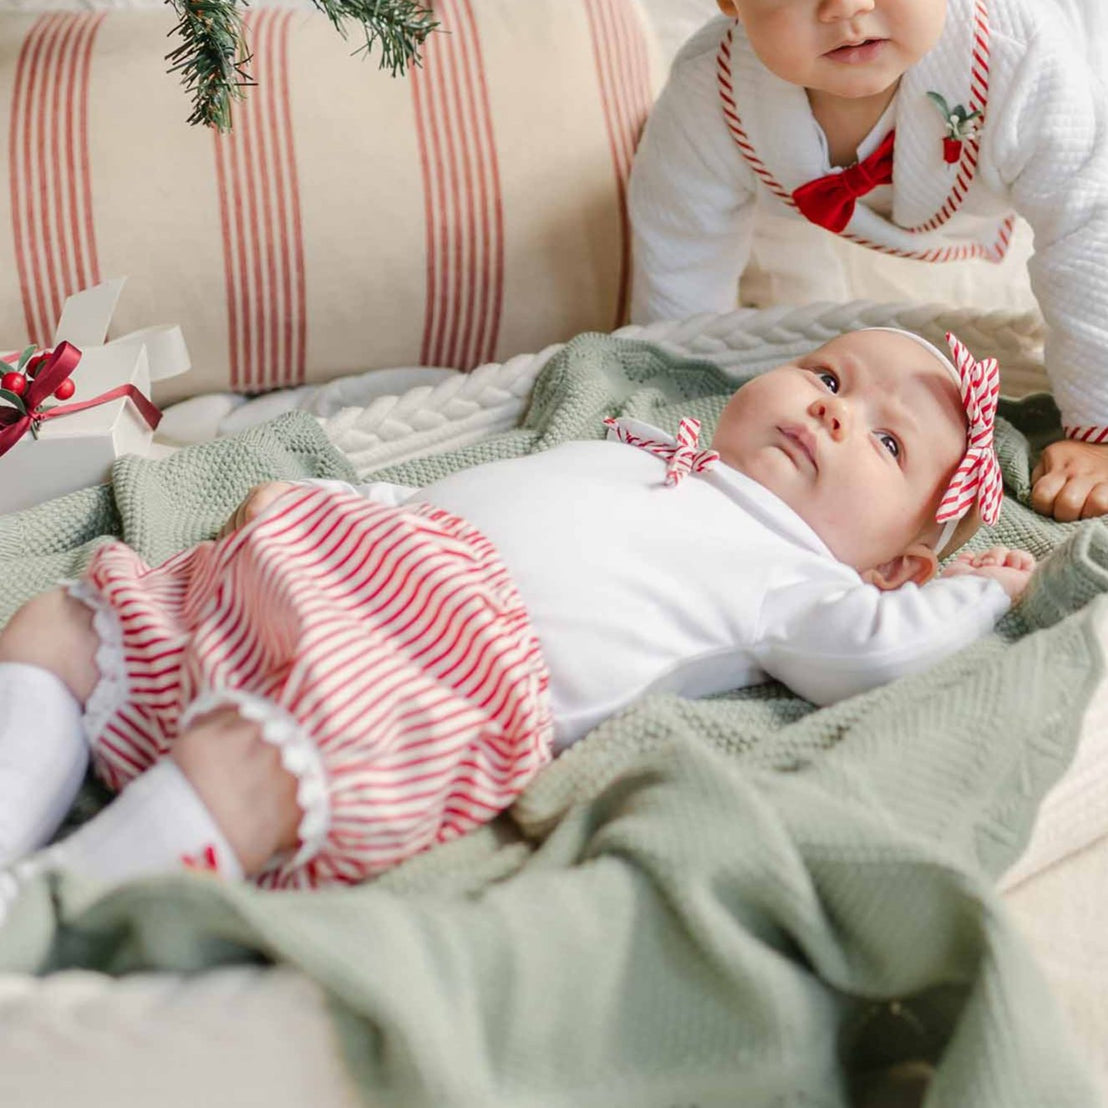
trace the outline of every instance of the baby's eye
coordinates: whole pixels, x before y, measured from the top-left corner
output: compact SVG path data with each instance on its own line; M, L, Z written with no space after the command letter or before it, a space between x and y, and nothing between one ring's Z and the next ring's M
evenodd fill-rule
M836 375L832 372L828 370L817 370L815 372L818 379L824 383L831 393L837 394L839 390L839 381Z
M899 443L895 436L886 432L878 432L878 438L883 448L887 450L894 459L899 459L901 454L901 448Z

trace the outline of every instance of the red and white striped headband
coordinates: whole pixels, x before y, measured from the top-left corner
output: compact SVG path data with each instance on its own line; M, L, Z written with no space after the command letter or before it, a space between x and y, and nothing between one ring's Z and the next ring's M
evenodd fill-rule
M952 356L948 358L938 347L912 332L896 328L876 327L863 330L886 331L906 336L929 350L942 364L958 387L968 424L966 451L941 500L935 521L945 525L934 549L940 554L954 532L959 521L978 504L982 521L990 526L998 520L1003 493L1003 478L993 444L996 413L1000 394L999 367L995 357L977 361L961 341L949 331L945 335Z

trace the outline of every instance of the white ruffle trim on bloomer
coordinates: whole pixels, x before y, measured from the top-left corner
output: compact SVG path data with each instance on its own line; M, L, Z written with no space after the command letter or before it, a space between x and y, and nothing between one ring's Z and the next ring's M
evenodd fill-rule
M296 798L302 814L298 830L300 846L289 864L294 867L301 866L313 858L323 846L330 828L330 800L326 773L315 743L294 718L274 701L240 690L232 689L208 690L189 705L180 722L180 729L184 729L199 716L229 704L233 705L243 717L261 725L263 740L278 748L283 768L297 780Z
M69 595L87 605L93 611L93 629L99 640L94 660L101 676L84 706L83 723L86 736L91 745L104 730L109 719L127 703L129 691L122 641L122 627L115 612L95 587L85 579L62 582Z

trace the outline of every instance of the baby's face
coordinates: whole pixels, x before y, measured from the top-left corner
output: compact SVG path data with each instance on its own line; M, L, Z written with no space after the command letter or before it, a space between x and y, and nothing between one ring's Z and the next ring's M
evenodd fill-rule
M814 91L852 99L873 96L890 89L907 69L920 60L939 40L945 19L947 0L718 0L721 11L741 21L753 50L766 67L786 81Z
M862 572L884 564L918 541L932 542L939 531L934 519L940 500L966 449L966 423L957 386L936 356L907 336L881 331L863 331L841 336L806 356L754 378L735 393L723 411L712 444L723 460L775 493L815 530L837 558Z

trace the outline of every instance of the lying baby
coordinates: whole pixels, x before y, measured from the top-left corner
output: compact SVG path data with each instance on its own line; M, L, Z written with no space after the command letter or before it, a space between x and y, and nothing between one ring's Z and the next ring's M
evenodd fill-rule
M879 328L852 332L742 385L723 409L710 449L699 447L697 421L683 419L676 438L629 419L608 420L608 437L467 469L418 490L375 482L360 489L329 482L261 485L240 508L225 534L150 568L120 542L99 547L81 580L28 602L0 635L0 857L9 890L42 868L67 868L112 881L190 863L277 888L363 880L431 844L458 836L504 809L544 764L603 720L650 691L701 696L774 678L821 705L928 666L987 632L1025 589L1034 559L1002 548L959 558L936 578L937 563L998 512L1002 486L991 438L999 384L995 362L979 363L951 336L951 357L908 332ZM90 747L97 774L121 796L69 838L34 855L55 831L84 775Z

